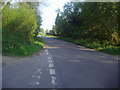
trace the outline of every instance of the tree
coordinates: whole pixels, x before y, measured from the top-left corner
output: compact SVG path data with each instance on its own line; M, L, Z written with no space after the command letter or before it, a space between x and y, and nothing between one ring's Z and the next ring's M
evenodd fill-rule
M119 15L118 14L119 9L117 8L119 7L118 3L114 2L103 2L105 3L99 2L90 2L92 3L86 2L72 2L64 5L64 11L62 12L59 11L56 18L55 25L57 33L58 34L65 37L71 37L76 39L83 38L91 38L100 40L102 42L103 40L107 40L110 44L114 45L118 45L120 36L119 35L118 24L117 19Z
M36 14L36 10L31 7L28 3L21 3L19 4L18 5L18 6L13 7L12 4L9 4L5 5L3 9L2 10L2 52L9 53L10 49L11 50L17 49L22 50L24 51L24 47L23 46L29 45L33 45L35 38L38 34L38 29L39 31L38 27L40 27L41 17L38 18L38 15Z

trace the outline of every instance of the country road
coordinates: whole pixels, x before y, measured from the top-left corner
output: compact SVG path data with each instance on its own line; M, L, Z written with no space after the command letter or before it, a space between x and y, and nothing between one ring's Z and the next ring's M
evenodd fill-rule
M41 51L29 57L22 58L18 58L16 56L15 58L11 57L10 56L8 61L8 57L4 56L3 55L2 61L3 59L2 76L2 84L3 88L117 88L118 86L118 56L114 56L103 53L77 45L60 40L53 38L47 37L43 37L46 43L46 44L45 48Z

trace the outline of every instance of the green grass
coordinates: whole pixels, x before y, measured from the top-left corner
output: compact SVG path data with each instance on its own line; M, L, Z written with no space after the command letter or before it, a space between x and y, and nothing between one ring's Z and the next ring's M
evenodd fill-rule
M16 56L20 57L29 56L35 53L36 52L37 52L42 49L45 44L42 38L37 38L37 40L32 43L28 44L30 43L25 43L19 44L19 46L14 47L16 46L12 47L14 46L10 44L3 46L2 47L2 54L6 56Z
M50 35L46 35L44 36L48 37L59 38L56 36Z
M98 47L98 50L109 54L116 55L120 55L120 47L108 46L109 47L105 47L100 49Z
M76 44L84 46L89 48L98 50L99 51L107 53L113 55L120 55L120 46L115 46L109 45L107 41L99 42L101 41L90 39L74 39L62 37L58 37L58 39L59 39L70 42Z

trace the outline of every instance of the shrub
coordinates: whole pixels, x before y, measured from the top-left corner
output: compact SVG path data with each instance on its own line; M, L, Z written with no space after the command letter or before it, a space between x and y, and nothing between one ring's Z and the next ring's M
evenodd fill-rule
M11 5L4 6L6 7L2 10L2 25L3 29L2 27L3 31L2 29L3 38L3 42L10 42L8 41L15 42L15 41L19 42L17 41L22 42L32 42L33 40L33 36L35 31L37 27L37 23L36 16L34 10L32 10L27 4L25 5L21 5L17 8L13 8L9 6Z

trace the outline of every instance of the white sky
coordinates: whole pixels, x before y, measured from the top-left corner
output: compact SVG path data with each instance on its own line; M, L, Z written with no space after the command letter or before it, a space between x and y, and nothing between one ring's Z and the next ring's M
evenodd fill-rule
M41 28L45 29L43 30L49 29L47 30L51 30L53 25L54 25L56 16L57 16L57 12L55 11L59 8L62 12L64 4L69 1L71 0L45 0L45 3L49 6L45 6L41 8L40 6L40 11L42 11L42 15L41 13L42 19L42 24ZM12 3L20 1L25 1L23 0L12 0L12 2L10 3ZM30 0L32 1L34 0ZM37 0L39 1L41 0Z
M60 10L63 10L63 7L66 2L70 0L48 0L49 5L48 6L43 8L42 11L43 14L40 16L42 16L42 20L43 20L41 28L45 29L44 30L48 29L51 30L52 29L52 25L54 25L56 16L57 16L56 10L58 9L56 8L60 8Z

